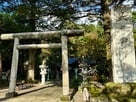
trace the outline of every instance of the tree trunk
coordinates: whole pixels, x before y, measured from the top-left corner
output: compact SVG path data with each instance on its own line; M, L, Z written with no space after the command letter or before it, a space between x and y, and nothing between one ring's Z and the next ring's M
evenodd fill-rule
M0 50L0 84L2 80L2 60L1 51L1 47ZM1 40L0 42L0 47L1 45Z
M29 61L28 72L27 76L28 75L27 79L30 80L35 80L34 75L35 77L34 73L35 63L35 50L31 49L29 51ZM29 15L30 19L29 17L29 22L31 29L31 30L33 33L36 29L36 22L35 24L36 20L35 22L36 18L36 10L35 12L36 6L36 1L34 0L30 0L29 2L31 6L30 11L30 17Z
M1 51L0 53L0 84L2 80L2 60Z
M106 55L107 63L107 67L109 71L110 81L113 81L112 74L112 70L111 55L111 35L110 34L111 28L110 24L111 26L110 22L111 24L110 19L110 15L109 4L108 0L102 0L102 10L103 16L104 26L103 24L104 28L105 39L106 47Z

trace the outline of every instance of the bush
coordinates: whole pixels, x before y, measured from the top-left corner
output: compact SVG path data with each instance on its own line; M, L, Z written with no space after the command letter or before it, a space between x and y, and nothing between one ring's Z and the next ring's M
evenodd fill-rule
M136 83L118 83L108 82L110 83L106 83L103 87L97 87L96 82L95 84L91 84L89 87L89 91L92 97L93 98L100 99L101 97L105 99L109 99L110 102L136 102ZM117 101L114 101L115 100Z
M76 90L78 90L78 86L80 85L81 81L80 79L73 79L71 82L71 87L75 89Z

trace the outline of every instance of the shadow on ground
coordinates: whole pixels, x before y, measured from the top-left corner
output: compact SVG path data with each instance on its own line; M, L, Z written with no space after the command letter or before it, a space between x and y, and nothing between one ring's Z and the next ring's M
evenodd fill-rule
M54 84L49 84L45 85L38 85L27 88L20 90L15 91L17 92L17 95L14 97L16 97L30 93L38 91L49 87L53 87L57 85ZM6 93L8 93L8 90L6 90L1 92L0 93L1 93L3 97L1 99L0 97L0 102L4 101L8 99L11 99L6 97Z

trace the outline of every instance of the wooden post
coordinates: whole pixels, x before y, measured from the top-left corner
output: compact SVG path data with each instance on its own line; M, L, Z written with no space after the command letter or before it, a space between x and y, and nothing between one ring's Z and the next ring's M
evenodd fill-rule
M63 85L63 95L65 96L69 96L69 76L68 63L68 54L67 41L67 36L63 36L63 34L61 38L62 46L62 71Z
M6 95L6 97L14 97L16 94L15 89L16 85L17 71L19 56L19 52L17 48L18 43L19 45L19 40L20 39L16 38L14 40L14 46L13 50L12 63L11 69L10 80L9 87L9 91Z

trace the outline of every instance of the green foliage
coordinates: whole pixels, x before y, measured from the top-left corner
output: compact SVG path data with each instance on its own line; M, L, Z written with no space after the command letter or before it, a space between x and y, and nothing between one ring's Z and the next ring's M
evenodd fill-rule
M81 80L80 78L76 79L74 79L76 78L72 79L71 84L70 82L71 87L75 89L75 90L79 90L78 89L79 84L80 86Z
M85 29L86 33L91 33L89 32L93 33L96 33L97 31L94 25L90 24L90 25L85 26Z
M86 35L73 38L70 38L69 41L68 45L69 51L69 56L74 56L78 58L82 57L80 56L85 56L85 58L86 58L92 62L94 62L98 65L96 67L99 78L98 78L100 82L105 83L103 82L109 81L109 69L107 68L106 55L106 49L105 40L103 36L103 30L101 25L99 24L97 27L99 28L95 28L94 25L79 25L80 28L84 29L85 33L85 34ZM100 28L101 36L99 36L98 31ZM91 29L93 29L89 31L89 30L86 31L87 28Z
M0 16L0 24L1 28L0 29L0 33L17 33L18 32L27 31L27 30L29 27L28 26L23 23L25 22L20 23L22 22L20 21L18 16L15 14L1 13Z
M76 41L76 47L78 48L76 48L78 52L77 56L78 54L79 58L81 56L85 56L85 57L90 59L91 60L95 60L95 61L105 57L105 45L103 40L96 38L95 39L90 36L85 36L83 37L79 37Z
M2 80L0 83L0 89L7 88L9 84L9 81L5 80Z
M65 102L65 101L68 102L71 100L70 97L71 96L61 96L60 99L62 102L64 101Z
M83 31L84 29L85 34L88 33L97 33L97 28L92 24L86 25L84 24L80 24L82 25L78 25L78 28L82 29Z
M1 13L0 16L0 33L15 33L24 31L28 31L29 27L27 26L22 22L22 23L18 20L18 16L15 14ZM2 41L1 46L2 60L6 61L4 60L10 61L12 56L10 55L12 55L13 45L13 41Z
M136 23L135 25L136 19L136 12L132 12L132 20L134 24L133 31L134 35L133 33L134 39L134 44L136 50Z
M55 64L56 65L61 63L61 49L54 49L56 48L50 50L50 55L48 56L48 60L49 64ZM54 70L55 70L55 69L54 68Z
M63 24L63 25L61 29L79 29L81 27L77 24L75 24L75 23L68 20L66 20Z
M25 83L31 84L29 83L34 84L38 84L40 82L38 80L34 80L30 79L25 81L27 82Z
M136 34L136 27L135 27L136 25L135 25L135 22L136 22L136 12L132 12L132 20L134 24L134 28L133 28L134 35ZM134 37L135 37L135 36Z
M132 17L133 21L136 21L136 11L132 12Z
M90 92L92 97L97 97L101 95L103 91L103 89L99 88L95 85L94 86L93 84L89 86L89 92Z
M115 98L120 102L124 102L124 99L128 99L127 100L132 98L136 98L135 95L135 91L136 89L135 88L136 84L134 83L124 83L126 84L119 83L115 83L109 82L111 83L106 83L105 86L105 88L103 92L108 95L109 95L109 97Z
M4 33L14 31L14 30L16 27L16 25L14 21L14 16L13 16L9 14L0 14L1 22L1 33L4 32Z
M96 28L97 28L97 32L99 37L102 38L104 38L104 31L103 26L101 22L98 22L98 24Z
M103 87L97 87L99 86L94 83L91 83L89 87L88 88L92 98L95 99L97 99L97 101L102 99L104 102L104 100L108 100L108 102L112 100L112 101L115 100L117 102L135 102L136 100L136 95L135 97L136 93L136 84L134 83L116 83L111 82L104 84Z

